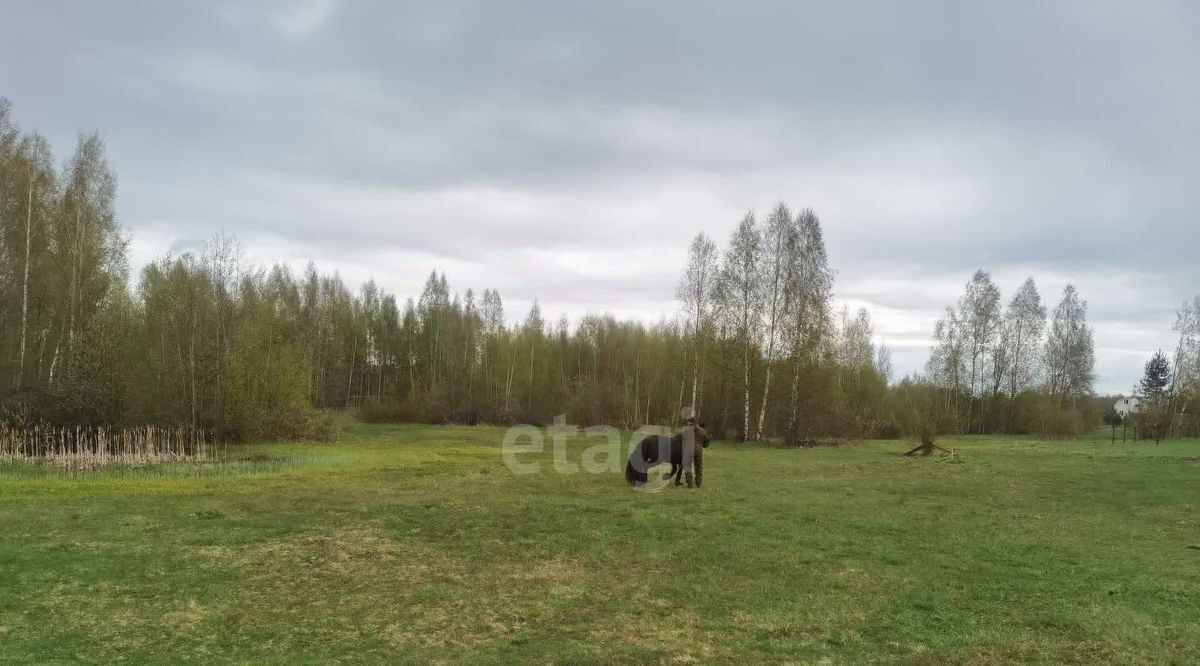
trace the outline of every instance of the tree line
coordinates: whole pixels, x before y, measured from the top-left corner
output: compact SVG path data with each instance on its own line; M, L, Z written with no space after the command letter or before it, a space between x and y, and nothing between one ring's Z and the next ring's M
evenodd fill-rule
M933 329L933 346L923 380L940 390L946 430L964 434L1001 433L1029 433L1057 436L1077 434L1095 426L1099 417L1093 391L1095 361L1093 332L1087 321L1087 305L1073 285L1067 284L1055 309L1048 313L1033 278L1026 279L1006 304L989 271L977 270L967 283L957 305L948 307Z
M810 209L794 213L781 203L761 225L749 214L734 230L724 255L703 233L693 242L679 291L682 316L650 325L591 314L576 322L546 322L536 302L522 320L511 326L498 291L454 293L445 274L432 272L418 296L401 302L370 281L356 290L310 265L298 276L282 264L263 269L245 265L235 239L218 235L199 252L161 258L130 280L127 239L115 220L116 181L99 134L81 135L67 164L58 170L46 139L16 126L7 102L1 102L0 117L0 391L7 415L59 424L159 424L211 428L242 438L308 436L325 428L320 409L355 409L366 419L475 423L547 422L558 413L584 424L674 422L687 406L722 434L743 439L786 435L801 438L840 433L869 433L876 425L871 405L886 391L886 352L877 355L867 312L834 316L831 300L834 272L829 268L819 219Z
M722 247L702 232L691 242L681 272L678 316L651 323L618 320L604 313L547 321L536 301L523 317L511 317L496 289L454 291L445 273L432 272L417 295L401 300L370 281L356 289L310 265L298 274L282 264L265 268L246 265L236 239L219 235L197 252L161 258L130 279L127 239L115 220L116 181L99 134L80 136L71 157L57 170L46 139L15 126L7 102L0 101L0 402L8 419L56 424L190 426L245 439L328 436L331 410L352 410L365 420L447 423L549 423L558 413L581 425L675 423L688 407L719 436L743 440L778 438L796 444L829 437L899 436L917 431L912 415L938 408L937 428L944 432L1072 434L1099 424L1101 410L1092 392L1094 357L1086 303L1070 285L1049 314L1030 278L1005 306L988 272L978 271L933 330L934 346L925 372L893 383L890 350L876 343L870 313L834 307L834 279L818 214L781 203L761 217L750 211L734 227ZM1194 385L1197 331L1194 307L1183 317L1175 383ZM1177 387L1171 409L1186 414L1185 390Z

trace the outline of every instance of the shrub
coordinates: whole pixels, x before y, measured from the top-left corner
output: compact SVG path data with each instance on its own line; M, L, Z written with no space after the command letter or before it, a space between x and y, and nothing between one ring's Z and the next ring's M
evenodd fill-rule
M891 440L896 440L901 438L902 434L901 426L896 421L888 421L880 426L875 435L876 439Z
M232 438L250 441L267 440L334 439L337 433L331 417L310 406L311 380L311 366L302 351L284 335L270 318L260 313L245 323L234 351L229 376L229 420Z
M367 423L419 423L426 422L425 413L421 406L407 400L385 400L377 398L369 398L361 402L357 410L357 415L360 420Z
M334 413L319 410L303 405L286 409L261 412L253 420L243 420L233 434L238 439L245 441L298 441L302 440L323 441L336 441L340 429Z
M1045 401L1036 403L1026 414L1027 422L1024 429L1041 437L1063 439L1074 438L1092 429L1095 424L1081 411L1068 407L1061 406Z

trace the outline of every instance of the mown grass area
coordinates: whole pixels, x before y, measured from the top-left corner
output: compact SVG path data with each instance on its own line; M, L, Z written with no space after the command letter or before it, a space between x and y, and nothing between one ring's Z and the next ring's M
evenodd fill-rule
M983 438L945 439L958 458L901 458L904 442L872 442L839 448L789 450L716 443L709 451L702 491L632 492L618 474L555 474L550 449L520 458L542 462L540 473L514 476L501 461L501 428L357 426L338 444L257 445L233 450L229 462L69 474L16 464L0 470L0 662L489 663L813 663L1196 663L1200 656L1200 441L1110 445L1105 438L1068 442ZM578 461L587 441L575 439L566 458Z

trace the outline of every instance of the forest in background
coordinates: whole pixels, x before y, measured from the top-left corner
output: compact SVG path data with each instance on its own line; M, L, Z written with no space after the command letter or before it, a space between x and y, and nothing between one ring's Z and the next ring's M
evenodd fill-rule
M115 217L116 181L99 134L81 135L71 157L58 169L45 138L15 126L7 102L0 99L0 397L7 422L76 425L165 425L207 428L237 439L329 437L332 427L326 410L354 410L364 420L472 423L548 423L559 413L582 425L608 423L624 427L675 422L686 405L721 436L736 439L779 438L795 444L822 438L902 436L930 426L953 433L1024 433L1066 437L1097 426L1113 399L1093 396L1094 356L1086 303L1071 285L1049 313L1030 278L1005 306L988 272L978 271L932 332L935 344L926 372L896 380L887 348L876 344L869 312L835 308L834 283L818 215L779 204L760 221L751 212L734 227L723 250L702 233L691 242L678 293L680 315L653 325L594 313L574 322L546 319L537 304L514 326L496 290L455 292L445 274L432 272L418 296L402 301L369 282L355 290L310 265L298 275L285 266L246 266L235 238L216 236L199 253L165 257L129 277L127 242ZM1143 392L1155 429L1197 435L1200 297L1179 311L1179 346Z

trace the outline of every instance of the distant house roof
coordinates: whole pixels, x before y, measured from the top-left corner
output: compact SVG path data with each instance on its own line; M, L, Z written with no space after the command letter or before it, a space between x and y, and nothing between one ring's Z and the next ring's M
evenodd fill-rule
M1131 413L1138 413L1140 406L1140 401L1135 397L1129 397L1118 399L1114 405L1114 410L1123 417Z

